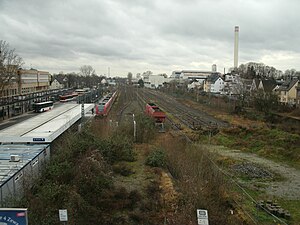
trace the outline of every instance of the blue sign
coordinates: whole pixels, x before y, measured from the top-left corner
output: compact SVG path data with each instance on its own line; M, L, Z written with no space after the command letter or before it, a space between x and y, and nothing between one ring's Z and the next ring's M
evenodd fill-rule
M23 209L5 208L0 208L0 224L3 225L28 225L27 214L27 209Z
M33 138L33 141L44 142L45 140L45 138Z

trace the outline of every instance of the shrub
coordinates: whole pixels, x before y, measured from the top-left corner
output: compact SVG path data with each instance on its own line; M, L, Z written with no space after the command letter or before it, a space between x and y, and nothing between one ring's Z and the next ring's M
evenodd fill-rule
M146 160L146 165L148 165L154 167L160 167L164 168L166 165L166 155L164 151L165 150L159 149L155 149L157 150L152 151L148 156Z
M134 220L132 221L139 223L140 225L142 221L143 222L145 218L145 216L142 212L136 211L137 212L133 212L129 213L129 216L131 220Z
M139 114L136 116L137 128L137 134L136 141L139 143L146 143L153 139L155 135L156 131L155 124L153 120L149 117L144 114Z
M129 198L130 201L128 207L132 209L137 205L137 203L141 201L142 197L140 193L136 190L132 190L129 194L128 198Z
M123 176L128 176L134 173L129 166L124 163L121 163L113 166L113 170L114 172L119 174Z
M126 137L123 137L119 135L115 135L110 138L106 140L101 141L99 144L98 148L99 150L108 161L112 164L117 161L128 161L130 162L135 161L136 153L134 152L133 145L132 141Z

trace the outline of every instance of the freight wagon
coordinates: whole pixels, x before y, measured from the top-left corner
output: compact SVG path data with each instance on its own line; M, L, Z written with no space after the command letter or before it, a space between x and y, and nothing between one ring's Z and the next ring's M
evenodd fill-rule
M156 104L152 103L148 103L147 105L146 103L146 107L145 112L146 114L154 119L156 123L164 123L164 122L166 118L166 116L165 112L160 109Z

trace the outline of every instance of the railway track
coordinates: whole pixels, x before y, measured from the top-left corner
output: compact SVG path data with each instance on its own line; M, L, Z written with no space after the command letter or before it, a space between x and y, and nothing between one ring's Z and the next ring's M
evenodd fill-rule
M142 112L143 108L143 106L141 102L138 98L137 93L134 87L126 86L125 85L120 87L120 95L118 107L116 114L116 116L118 123L120 123L125 120L128 119L128 114L132 115L133 114L137 114L138 112ZM137 103L139 104L134 104Z
M182 123L188 127L193 130L206 131L214 133L217 133L219 128L228 127L228 124L213 117L203 112L193 108L187 106L187 105L180 103L175 99L169 96L157 91L149 90L143 89L145 90L140 91L141 98L145 99L147 101L153 101L154 98L156 103L157 102L159 106L167 112L171 114L175 117Z

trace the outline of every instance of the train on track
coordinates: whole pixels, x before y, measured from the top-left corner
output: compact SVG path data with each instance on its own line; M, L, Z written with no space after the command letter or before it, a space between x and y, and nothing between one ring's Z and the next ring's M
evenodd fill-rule
M110 93L103 97L99 102L95 104L95 112L96 116L107 116L117 96L117 92L112 92L114 93Z
M146 105L145 112L148 116L152 117L155 121L155 123L159 123L160 124L164 123L164 122L166 118L166 113L159 108L156 104L152 103L147 103Z
M59 100L60 102L64 102L73 101L77 99L78 95L78 93L74 92L75 93L64 94L66 95L61 95L59 96Z

